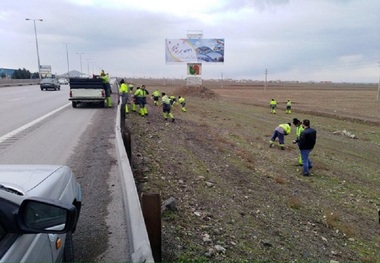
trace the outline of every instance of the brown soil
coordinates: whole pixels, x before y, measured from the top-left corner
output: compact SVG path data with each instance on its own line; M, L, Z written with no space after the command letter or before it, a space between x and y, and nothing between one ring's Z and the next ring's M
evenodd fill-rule
M162 116L162 108L154 105L152 100L148 100L149 116L143 117L131 112L126 119L132 133L133 170L141 193L160 193L162 201L174 196L176 201L177 211L164 210L162 217L163 261L295 261L346 262L351 261L380 262L379 186L380 122L380 102L376 100L377 86L368 87L284 86L231 86L182 87L160 86L152 84L146 88L151 92L155 89L186 98L186 112L182 112L178 105L173 108L175 122L165 122ZM290 122L295 117L309 120L318 133L317 145L310 155L314 165L310 177L303 177L297 162L298 149L291 142L295 137L295 131L285 139L286 151L281 151L279 147L269 148L269 139L275 127L281 123ZM276 115L270 114L269 102L274 97L279 103ZM285 114L285 105L288 99L293 101L293 114ZM353 140L347 133L355 135Z

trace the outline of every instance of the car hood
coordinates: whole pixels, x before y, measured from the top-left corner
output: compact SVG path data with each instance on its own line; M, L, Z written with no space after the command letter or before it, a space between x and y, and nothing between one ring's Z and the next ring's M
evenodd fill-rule
M62 166L52 165L0 165L0 185L4 188L13 193L19 195L25 195L33 189L38 188L38 186L42 185L41 183L53 174L61 175L62 174L56 171L62 168ZM59 180L59 178L56 179Z

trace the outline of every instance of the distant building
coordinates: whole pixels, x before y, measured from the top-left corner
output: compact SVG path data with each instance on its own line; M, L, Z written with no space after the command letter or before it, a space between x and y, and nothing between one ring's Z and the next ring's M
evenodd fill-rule
M82 76L83 74L82 75L79 71L73 70L68 73L66 73L59 75L58 76L58 77L65 78L77 78Z
M4 68L0 68L0 78L11 78L12 74L17 70L15 69L10 69Z

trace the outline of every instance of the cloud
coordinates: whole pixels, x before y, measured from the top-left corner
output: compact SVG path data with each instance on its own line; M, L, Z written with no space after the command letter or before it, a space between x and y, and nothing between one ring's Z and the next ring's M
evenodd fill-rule
M165 64L164 44L166 38L186 38L189 32L200 32L204 38L225 38L225 63L221 65L204 65L203 78L220 78L221 74L233 78L263 79L265 70L268 70L270 78L288 80L317 80L374 82L378 81L379 69L377 63L380 59L379 45L380 41L380 23L377 10L380 10L380 2L373 0L321 0L315 1L291 0L195 0L189 1L167 0L109 0L105 1L89 0L55 0L53 5L51 0L19 1L3 0L0 15L0 33L6 41L0 42L0 67L11 68L26 68L36 72L37 60L33 22L25 21L25 17L34 18L43 18L43 22L36 22L41 64L51 64L55 74L67 71L66 42L69 55L70 68L80 70L80 57L78 53L82 53L82 70L86 72L104 68L112 75L129 75L167 77L186 77L186 65L170 66Z

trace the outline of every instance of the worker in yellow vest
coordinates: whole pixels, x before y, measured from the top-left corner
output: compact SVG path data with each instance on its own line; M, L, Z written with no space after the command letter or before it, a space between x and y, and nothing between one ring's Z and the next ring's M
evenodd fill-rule
M125 105L125 111L127 114L129 113L128 106L129 88L127 84L125 83L124 79L121 79L120 81L120 85L119 92L121 99L121 103Z
M286 124L281 124L275 128L275 129L270 140L270 148L274 147L274 143L277 137L278 137L279 141L279 145L281 149L281 150L285 150L284 140L284 136L289 135L291 131L291 123L284 123Z
M158 106L159 103L160 93L158 89L157 89L153 92L152 96L154 101L154 105Z
M181 110L184 112L186 112L186 108L185 107L186 103L185 98L184 98L180 96L178 97L178 101L181 106Z
M109 80L110 81L108 73L106 74L103 69L100 74L100 77L102 80L106 95L106 101L107 107L111 108L112 106L112 100L110 96L111 92L111 88L110 84Z
M171 101L169 97L167 96L165 92L163 92L162 95L162 100L163 112L163 116L166 122L166 120L170 117L173 123L175 120L173 114L171 112Z
M271 112L272 114L276 114L276 110L277 102L275 99L271 99L270 104Z
M292 103L289 99L287 102L286 109L286 114L291 114L291 109Z
M301 121L296 118L293 119L293 124L295 125L296 129L296 138L297 139L293 140L293 144L298 144L299 142L300 136L304 128ZM300 153L299 152L298 159L298 163L301 167L303 164L302 158Z
M139 112L141 116L149 115L146 107L146 96L150 94L149 93L146 89L145 85L142 85L140 89L136 90L135 94L134 94L136 98L136 104L139 104L140 107Z

